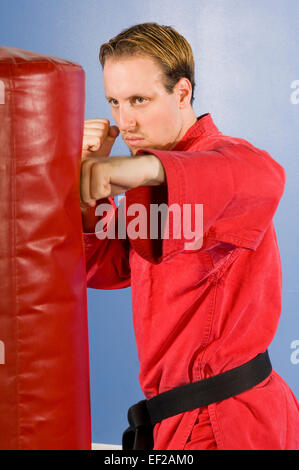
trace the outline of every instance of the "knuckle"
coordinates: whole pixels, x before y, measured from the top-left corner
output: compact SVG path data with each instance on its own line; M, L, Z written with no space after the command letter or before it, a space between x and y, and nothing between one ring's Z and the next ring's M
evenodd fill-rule
M101 168L102 170L102 163L97 161L92 165L91 172L91 174L93 178L100 178L100 177L102 173Z
M94 188L98 183L101 177L101 173L99 167L97 163L96 163L92 165L90 173L91 179L91 188Z
M86 170L86 167L87 169L89 163L88 162L89 160L88 159L84 159L81 163L81 168L82 170Z
M91 163L90 162L90 158L87 157L82 160L81 161L81 172L82 176L87 176L90 170Z
M100 145L101 140L100 136L96 136L92 141L92 147L98 149Z

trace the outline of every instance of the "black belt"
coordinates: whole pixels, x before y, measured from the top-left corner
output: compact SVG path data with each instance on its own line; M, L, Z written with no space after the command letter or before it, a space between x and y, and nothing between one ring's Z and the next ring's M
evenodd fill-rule
M122 444L123 450L149 450L153 449L153 429L156 423L175 415L221 401L244 392L252 388L261 382L269 376L272 370L271 362L269 358L268 351L260 354L250 361L240 366L220 374L192 383L177 387L157 395L148 400L143 400L134 405L129 408L128 413L129 428L123 433Z

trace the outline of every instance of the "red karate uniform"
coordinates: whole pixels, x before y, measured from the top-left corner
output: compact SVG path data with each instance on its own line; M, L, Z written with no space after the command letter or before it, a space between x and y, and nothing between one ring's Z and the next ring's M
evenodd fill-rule
M281 312L282 279L280 257L272 219L284 190L285 174L283 169L267 152L258 149L243 139L224 136L213 123L210 114L202 115L172 150L149 149L138 153L150 153L159 158L165 169L166 181L164 185L131 189L126 194L126 207L135 202L145 205L167 203L169 207L176 204L183 211L183 204L203 204L203 238L201 247L193 250L186 247L187 238L174 236L174 229L169 228L169 236L155 240L136 238L98 240L95 233L84 233L87 269L88 287L99 289L123 288L131 285L134 327L140 364L139 378L142 390L147 399L172 388L221 373L247 362L268 348L275 334ZM299 449L299 405L290 388L276 372L272 371L268 378L250 390L228 399L165 419L156 425L154 431L154 449L199 449L239 450ZM117 221L117 210L112 198L108 198L111 204L112 220Z

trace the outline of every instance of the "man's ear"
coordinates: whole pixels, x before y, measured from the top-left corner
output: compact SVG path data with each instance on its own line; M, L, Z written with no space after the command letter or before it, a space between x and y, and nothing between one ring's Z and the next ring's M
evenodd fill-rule
M190 105L192 94L192 86L190 82L187 78L184 77L179 79L174 88L174 91L176 94L180 108L183 109Z

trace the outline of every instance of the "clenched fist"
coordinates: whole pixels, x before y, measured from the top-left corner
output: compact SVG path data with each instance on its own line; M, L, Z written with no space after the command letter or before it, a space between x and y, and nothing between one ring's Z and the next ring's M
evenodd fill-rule
M109 156L114 143L119 134L119 130L117 126L110 126L109 120L104 118L97 118L95 119L89 119L84 121L82 153L82 161L88 157L101 158ZM83 201L81 196L81 209L85 212L87 208L95 204L87 204ZM82 195L82 180L81 182L81 193ZM81 173L82 175L82 168Z
M110 126L110 123L108 119L100 119L89 119L84 122L83 140L82 153L82 159L86 158L87 156L102 157L109 156L113 145L115 141L119 134L119 130L117 126Z

